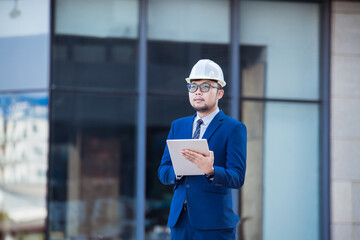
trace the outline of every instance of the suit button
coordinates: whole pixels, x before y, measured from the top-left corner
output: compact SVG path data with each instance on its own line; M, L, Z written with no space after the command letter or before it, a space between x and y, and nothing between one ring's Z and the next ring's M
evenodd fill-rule
M187 183L186 188L190 188L190 185L188 184Z

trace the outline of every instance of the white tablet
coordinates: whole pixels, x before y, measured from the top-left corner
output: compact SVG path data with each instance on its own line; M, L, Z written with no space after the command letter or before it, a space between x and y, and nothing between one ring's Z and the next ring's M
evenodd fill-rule
M172 163L176 175L204 175L204 172L200 169L193 163L185 158L181 153L181 149L188 149L193 150L197 152L205 154L209 154L208 144L206 139L177 139L175 140L167 140L167 143Z

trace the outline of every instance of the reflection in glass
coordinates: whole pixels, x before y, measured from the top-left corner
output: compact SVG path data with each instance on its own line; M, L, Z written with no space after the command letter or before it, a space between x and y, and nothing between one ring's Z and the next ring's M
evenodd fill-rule
M265 105L264 120L264 189L263 196L264 200L263 211L264 216L263 227L263 232L264 240L273 239L291 239L295 240L310 239L319 239L320 219L319 158L319 107L317 104L301 103L284 103L270 102Z
M55 66L52 73L53 81L53 87L80 88L89 88L97 90L107 89L108 90L119 90L134 91L137 85L136 81L137 59L138 7L138 1L128 0L96 1L70 0L55 1L55 32L53 40L53 62Z
M149 7L148 73L148 86L149 90L159 93L181 93L184 86L185 78L189 75L192 67L200 58L208 58L218 63L222 68L228 88L231 88L229 67L230 67L229 61L230 25L229 18L230 8L230 1L200 0L171 1L165 0L149 0ZM206 4L206 11L203 10Z
M240 234L242 240L263 240L262 235L263 213L262 209L263 203L263 148L264 126L263 122L264 114L264 102L248 101L244 101L242 105L242 115L243 117L242 121L247 125L247 161L246 180L241 191L241 213Z
M253 97L264 98L265 87L266 65L266 48L259 46L241 46L241 75L242 75L241 79L242 87L241 85L242 96L247 97Z
M0 95L0 239L25 239L29 238L44 239L45 219L47 214L45 201L46 195L46 181L48 146L48 98L47 93L25 94Z
M263 162L264 122L264 101L249 101L243 100L241 107L241 111L242 121L247 125L248 140L247 151L247 168L244 186L241 191L241 212L240 235L242 240L262 240L263 208ZM241 46L241 54L242 96L256 97L260 99L264 97L265 87L266 65L265 58L265 48L254 46Z
M217 0L184 0L180 1L174 0L149 0L149 12L148 16L149 27L149 31L148 35L150 40L163 41L189 42L212 43L220 43L225 44L230 42L230 1L226 0L219 1Z
M266 80L266 87L265 96L269 98L319 99L319 79L320 33L320 5L314 2L312 3L277 1L256 1L242 0L240 3L239 21L240 32L239 36L241 45L248 45L266 48L267 69L265 78Z
M50 158L49 217L49 235L51 239L65 238L70 239L95 239L99 238L110 239L135 239L135 184L135 114L136 104L135 97L131 96L97 95L81 93L54 93L53 97L51 131L52 131Z
M138 14L139 4L137 0L119 0L97 1L71 0L59 0L55 2L56 11L55 18L55 30L56 34L66 35L95 37L100 38L108 38L108 37L133 39L137 38L138 32Z
M50 1L44 0L38 0L14 1L0 1L0 90L39 89L45 89L48 87L49 35L49 23Z

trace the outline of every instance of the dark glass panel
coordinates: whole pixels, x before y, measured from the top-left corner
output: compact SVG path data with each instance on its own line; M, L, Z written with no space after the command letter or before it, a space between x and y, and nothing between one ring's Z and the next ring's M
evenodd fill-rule
M52 87L84 89L98 90L132 91L136 91L137 48L138 40L138 14L139 4L137 0L133 1L116 0L112 1L59 0L61 1L54 1L54 32L52 46L52 67Z
M241 61L241 81L242 85L240 89L243 97L254 97L263 98L265 97L266 77L266 47L258 46L249 46L243 45L240 49L241 55L240 53Z
M75 88L79 89L84 88L134 91L137 85L136 81L137 59L137 41L129 39L101 38L81 36L55 35L53 49L53 87L60 87Z
M148 41L148 56L149 60L148 67L148 87L149 91L162 94L173 93L183 93L186 88L186 83L185 78L188 77L193 66L199 59L206 58L213 60L220 65L223 71L225 80L227 83L225 89L229 89L231 88L229 67L230 69L229 60L229 46L225 44L195 43L185 42L157 41Z
M93 239L97 238L114 239L134 239L135 227L135 165L136 159L135 118L136 96L123 96L79 93L53 93L50 152L49 221L49 233L50 239L64 238L75 239Z

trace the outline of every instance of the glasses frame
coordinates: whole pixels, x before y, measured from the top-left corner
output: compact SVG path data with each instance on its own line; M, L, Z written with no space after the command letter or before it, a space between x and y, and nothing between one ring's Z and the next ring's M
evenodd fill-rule
M195 93L198 89L200 86L200 91L204 93L205 92L209 92L210 90L210 88L207 89L209 90L203 91L204 89L201 87L204 85L208 85L212 87L218 89L222 89L219 87L206 82L198 85L194 83L189 83L187 84L188 92L193 93ZM191 87L190 89L190 86L196 86L195 90L194 91L190 91Z

